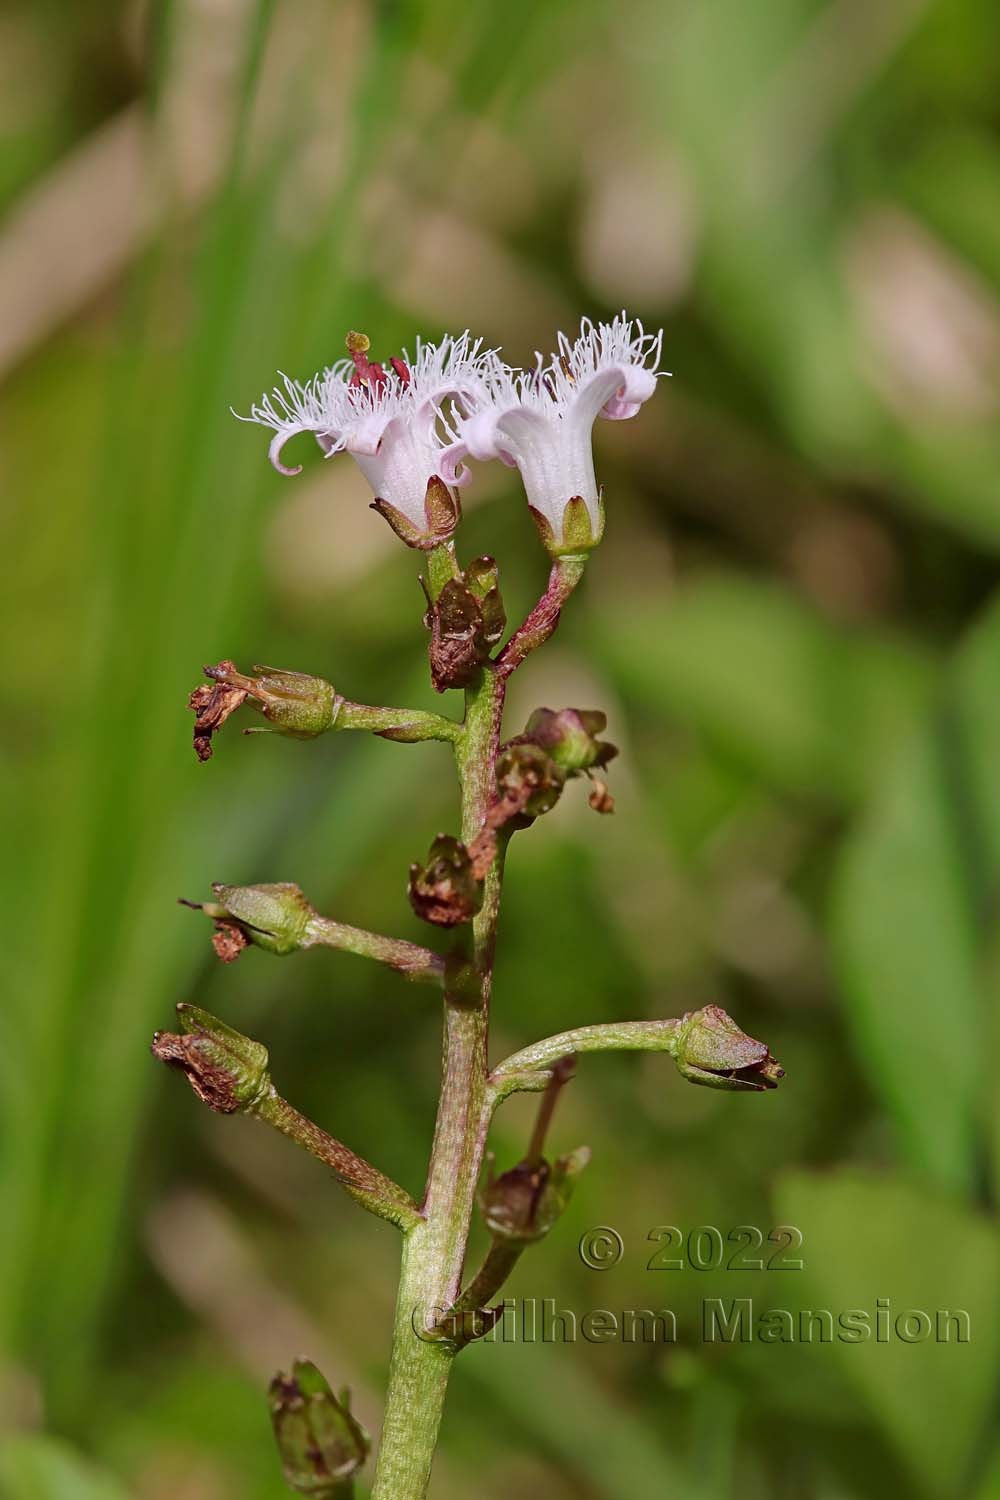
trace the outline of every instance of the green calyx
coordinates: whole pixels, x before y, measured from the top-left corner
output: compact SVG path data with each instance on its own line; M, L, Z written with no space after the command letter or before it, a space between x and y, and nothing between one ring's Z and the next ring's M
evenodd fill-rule
M307 935L307 924L316 914L298 886L292 883L279 882L246 886L235 886L217 883L211 886L217 902L207 904L202 908L216 920L218 926L235 926L247 941L277 955L287 955L303 946Z
M293 1490L316 1500L333 1500L364 1464L371 1447L368 1434L351 1413L346 1388L336 1397L324 1377L311 1360L296 1360L289 1375L279 1371L269 1385L268 1400L272 1424L286 1481Z
M395 506L382 498L375 498L370 507L384 517L397 536L407 545L418 550L429 551L447 542L453 535L461 519L461 507L458 491L447 486L439 476L432 475L427 483L424 506L425 526L417 525Z
M760 1091L775 1088L785 1071L771 1055L767 1046L743 1033L734 1020L720 1007L711 1005L684 1016L674 1038L673 1056L681 1076L695 1084L727 1091Z
M182 1034L155 1033L151 1048L153 1057L184 1073L195 1094L214 1111L226 1114L252 1111L269 1090L268 1051L263 1045L241 1034L207 1012L183 1002L176 1007L185 1029Z
M253 675L244 675L227 662L204 670L215 683L245 694L253 707L267 719L271 731L301 739L313 738L335 727L341 700L332 685L322 678L294 671L259 665L252 667ZM246 732L268 732L263 729Z
M605 527L605 511L602 488L596 504L596 519L592 519L590 511L582 496L574 496L567 500L563 510L559 537L548 518L533 507L529 507L533 519L548 553L554 559L579 556L584 557L598 545L603 538Z

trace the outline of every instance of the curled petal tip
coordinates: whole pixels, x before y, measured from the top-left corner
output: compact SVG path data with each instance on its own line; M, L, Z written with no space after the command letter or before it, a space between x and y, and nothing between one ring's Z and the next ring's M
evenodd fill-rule
M280 458L281 451L287 441L293 436L306 429L300 426L277 432L269 445L269 458L272 465L278 472L291 478L302 471L302 465L291 467L284 465Z
M455 442L442 450L439 456L438 469L439 474L446 484L459 485L465 483L470 476L470 470L464 461L467 451L465 444Z

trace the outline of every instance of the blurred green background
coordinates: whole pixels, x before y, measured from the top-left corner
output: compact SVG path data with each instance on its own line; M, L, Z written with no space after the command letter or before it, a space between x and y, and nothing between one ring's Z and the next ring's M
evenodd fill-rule
M206 925L174 901L207 896L209 881L297 880L321 911L419 939L405 896L405 867L456 814L447 750L341 737L309 744L224 733L211 765L195 763L185 698L207 660L268 661L326 676L351 698L430 705L415 558L366 507L364 487L346 458L283 481L265 463L266 433L234 423L280 368L302 377L338 355L346 327L369 329L377 352L469 325L519 363L586 314L628 311L659 327L673 377L633 423L599 425L609 533L556 640L514 683L509 732L539 703L607 708L618 816L594 819L579 788L512 850L496 988L494 1056L569 1025L723 1004L788 1066L778 1093L741 1098L689 1088L658 1058L587 1058L559 1114L554 1145L595 1148L568 1219L520 1265L510 1290L577 1310L673 1307L679 1343L475 1347L453 1379L434 1495L598 1500L999 1496L997 1270L1000 792L1000 139L1000 15L993 0L556 0L463 5L454 0L179 0L170 4L9 0L0 17L0 409L5 697L4 1021L0 1065L0 1494L13 1500L275 1500L283 1493L261 1393L272 1370L306 1353L378 1424L398 1242L331 1187L322 1169L258 1126L209 1116L148 1058L148 1036L187 998L267 1041L278 1085L325 1126L419 1191L434 1117L439 1040L434 996L337 953L216 964ZM765 1307L967 1309L971 1342L705 1345L698 1333L702 1299L741 1296ZM798 1226L802 1271L648 1271L651 1228ZM544 557L509 473L478 470L460 543L499 556L511 616L528 608L545 576ZM613 1271L588 1271L575 1246L597 1224L617 1227L626 1251ZM532 1104L519 1099L499 1114L492 1142L505 1166L521 1155Z

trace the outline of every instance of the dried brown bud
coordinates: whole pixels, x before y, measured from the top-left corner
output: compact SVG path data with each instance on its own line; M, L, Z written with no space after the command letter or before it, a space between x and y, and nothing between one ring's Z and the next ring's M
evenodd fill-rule
M410 871L409 898L415 913L424 920L435 925L449 927L468 922L476 913L482 904L482 883L474 874L469 851L462 842L450 835L441 834L432 842L426 865L413 864Z
M539 746L528 743L511 743L501 751L495 766L499 799L509 807L509 817L520 815L529 818L540 816L554 807L560 796L566 779L566 772Z
M474 681L480 669L489 661L492 650L502 636L506 621L504 609L498 586L497 568L492 558L482 557L471 563L460 578L446 581L437 599L430 603L424 621L431 633L429 652L432 681L437 691L467 686Z
M582 1147L551 1164L543 1159L522 1161L513 1168L489 1181L480 1198L480 1205L487 1228L496 1240L529 1243L543 1237L549 1232L568 1205L576 1179L590 1160L590 1148Z

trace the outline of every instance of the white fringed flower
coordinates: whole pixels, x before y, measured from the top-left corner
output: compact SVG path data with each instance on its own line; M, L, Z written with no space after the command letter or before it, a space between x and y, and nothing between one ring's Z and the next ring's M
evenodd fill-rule
M257 422L274 430L268 456L276 469L287 476L299 473L302 466L287 467L280 458L286 443L299 433L313 432L326 458L346 450L361 468L376 498L374 504L408 545L429 549L452 535L460 515L458 496L443 482L440 466L442 443L439 421L441 403L449 399L461 413L473 410L485 391L484 370L494 355L466 332L457 338L446 337L438 344L417 341L415 358L391 359L388 369L368 359L369 342L364 335L348 335L350 355L303 384L287 378L240 420ZM464 482L465 473L450 480L452 486Z
M464 461L468 456L481 461L497 458L519 469L533 514L548 548L555 555L586 551L597 543L603 530L603 508L594 470L591 441L592 426L598 415L616 421L634 416L655 390L663 333L645 334L641 323L627 319L623 312L610 323L581 322L580 335L573 343L560 333L557 352L547 365L540 354L535 369L515 373L494 356L486 364L488 396L478 399L473 410L451 411L450 442L442 457L441 474L450 483L459 483L465 475Z

